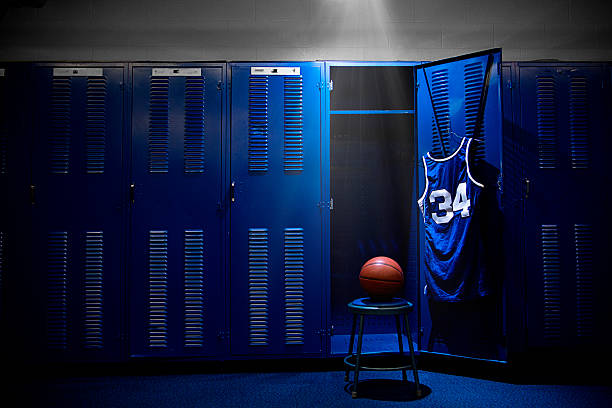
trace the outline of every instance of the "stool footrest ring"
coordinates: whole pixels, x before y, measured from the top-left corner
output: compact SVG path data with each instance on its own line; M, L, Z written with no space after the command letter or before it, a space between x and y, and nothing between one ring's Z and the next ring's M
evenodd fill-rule
M402 355L396 352L381 352L377 353L362 353L360 356L359 370L376 371L391 371L408 369L412 369L411 359L410 355ZM355 367L356 363L356 354L352 354L344 358L344 364L349 367Z

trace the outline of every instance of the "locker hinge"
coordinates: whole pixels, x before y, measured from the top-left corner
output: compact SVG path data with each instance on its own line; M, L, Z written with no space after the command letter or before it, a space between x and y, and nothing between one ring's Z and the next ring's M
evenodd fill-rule
M317 206L320 208L327 208L331 210L333 210L333 198L331 198L330 201L321 201L317 203Z
M315 330L315 334L317 335L324 336L329 336L333 335L333 325L331 329L323 329L323 328Z
M34 185L30 185L30 200L32 205L35 205L36 201L36 186Z
M322 90L326 89L330 91L333 91L333 81L325 82L327 81L322 81L317 84L317 88L320 90Z

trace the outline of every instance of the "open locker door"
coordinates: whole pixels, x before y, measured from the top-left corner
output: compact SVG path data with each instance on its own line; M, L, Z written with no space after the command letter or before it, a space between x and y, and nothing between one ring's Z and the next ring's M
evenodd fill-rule
M422 64L417 67L417 195L422 197L425 209L419 237L420 279L419 283L420 311L419 349L423 351L496 360L506 360L506 353L502 346L504 321L502 287L503 263L500 258L501 242L501 217L497 199L501 177L502 116L501 93L501 49L494 49L439 61ZM428 250L438 262L428 270L425 260ZM437 190L434 185L446 177L446 183L458 185ZM469 178L467 200L461 177ZM479 193L478 206L474 197L470 198L472 188ZM429 173L426 174L423 155L428 155ZM424 228L427 217L431 218L432 227ZM469 166L461 161L466 155L469 159ZM460 223L470 223L471 227L458 227ZM457 171L463 174L451 177L450 173Z

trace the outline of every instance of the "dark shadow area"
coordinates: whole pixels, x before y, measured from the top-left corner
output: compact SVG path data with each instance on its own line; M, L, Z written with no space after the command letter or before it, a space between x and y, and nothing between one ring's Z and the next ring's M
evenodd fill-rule
M421 396L417 396L416 391L416 386L414 382L389 379L370 379L360 381L358 389L358 398L375 400L380 401L388 401L403 402L414 401L426 398L433 392L427 385L420 384ZM349 382L344 389L346 393L351 394L353 386L353 382Z

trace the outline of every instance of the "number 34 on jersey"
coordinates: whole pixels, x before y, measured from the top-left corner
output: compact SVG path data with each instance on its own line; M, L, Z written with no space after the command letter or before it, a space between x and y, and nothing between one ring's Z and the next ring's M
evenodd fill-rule
M456 212L460 212L462 218L470 217L470 200L467 196L466 187L466 182L458 184L454 199L452 199L451 194L445 189L436 190L431 192L429 196L429 202L433 205L437 204L438 206L432 210L432 219L438 224L446 224L453 218Z

